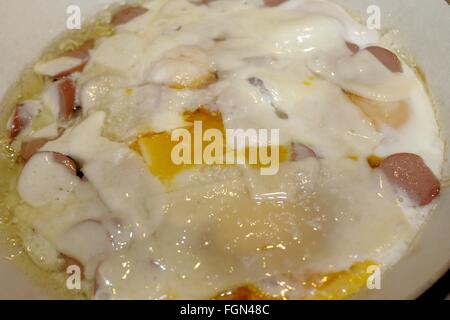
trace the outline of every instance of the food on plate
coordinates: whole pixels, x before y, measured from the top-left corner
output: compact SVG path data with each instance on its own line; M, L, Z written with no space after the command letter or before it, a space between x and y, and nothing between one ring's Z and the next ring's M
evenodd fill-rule
M360 24L341 7L328 0L217 0L213 1L155 0L120 7L109 12L108 31L98 36L86 31L73 47L39 59L33 66L33 75L41 85L33 94L19 94L9 108L5 108L2 142L4 149L0 164L6 178L1 195L10 210L24 246L33 261L62 283L68 266L77 266L82 274L81 292L89 299L345 299L365 288L375 267L384 270L394 265L405 253L438 199L444 150L433 107L418 74L385 41L379 33ZM235 145L229 135L238 132L245 138ZM174 155L191 161L175 162Z

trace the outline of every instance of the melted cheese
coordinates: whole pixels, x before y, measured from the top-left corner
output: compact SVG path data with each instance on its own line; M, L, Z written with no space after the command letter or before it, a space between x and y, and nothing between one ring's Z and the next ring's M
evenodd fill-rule
M362 47L379 42L378 33L358 24L344 10L328 1L290 0L277 7L265 8L261 0L217 0L206 6L183 0L155 0L144 4L148 12L117 28L114 35L100 40L83 72L76 79L78 96L83 108L82 114L59 138L46 144L41 150L63 153L76 160L86 179L75 184L65 199L49 204L47 200L54 190L44 184L39 192L30 187L23 196L35 208L20 208L18 216L52 243L57 250L78 260L84 265L88 279L96 283L95 298L205 299L247 285L276 298L344 298L357 292L364 284L367 265L376 262L388 266L397 260L414 236L413 218L418 211L404 203L399 206L397 194L381 174L368 166L366 160L404 151L416 153L439 175L442 162L442 147L434 114L424 89L407 65L403 74L392 74L371 55L363 51L353 55L346 45L349 41ZM194 120L201 120L205 128L228 129L279 129L282 161L278 175L263 177L253 166L175 166L170 161L170 131L179 128L190 128ZM408 115L399 127L383 125L383 115L370 113L354 104L343 90L378 101L406 101ZM305 144L318 156L296 161L286 161L291 143ZM57 171L45 172L32 160L24 170L38 172L42 183ZM48 109L53 111L54 98L51 87L40 97ZM330 277L333 281L318 283L315 277ZM257 147L253 140L245 151Z

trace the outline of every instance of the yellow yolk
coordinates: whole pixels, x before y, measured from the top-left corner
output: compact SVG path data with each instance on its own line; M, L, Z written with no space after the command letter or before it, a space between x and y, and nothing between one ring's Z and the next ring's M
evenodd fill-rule
M314 295L306 298L308 300L340 300L348 298L357 293L366 286L368 278L371 274L367 272L367 268L377 264L373 261L357 262L347 270L333 273L323 274L319 274L312 276L309 280L304 283L305 286L316 290L315 291ZM281 297L267 295L256 287L252 285L246 285L231 291L220 294L214 299L223 300L276 300Z
M368 164L369 164L371 168L376 168L380 166L382 160L383 159L375 155L371 155L367 157Z
M137 146L134 142L131 147L137 151L143 156L145 161L148 166L151 173L161 179L167 181L180 172L185 169L193 166L194 165L184 164L178 165L174 164L171 158L172 149L180 142L176 141L171 141L171 132L162 132L160 133L149 133L142 136L137 140ZM193 137L194 129L193 125L194 121L201 121L202 123L203 130L212 129L218 129L224 132L222 117L220 113L213 113L203 108L200 108L193 112L186 112L184 115L184 120L192 125L187 128ZM191 151L193 154L194 146L193 148L194 139L191 139ZM208 144L203 144L203 150L207 145Z
M202 123L203 130L211 129L215 128L220 130L224 133L225 131L221 114L216 112L212 112L202 107L192 112L184 112L184 120L187 122L192 123L195 121L201 121Z
M345 299L355 294L367 285L367 281L371 274L367 272L369 266L377 265L374 261L357 262L348 270L339 272L319 275L313 277L308 281L306 285L316 289L316 293L307 299L314 300L340 300Z
M181 79L169 85L170 88L179 90L188 89L194 90L206 88L207 87L211 84L217 81L218 77L217 73L213 72L211 72L197 79L193 80Z
M248 286L243 286L231 291L220 294L213 299L215 300L277 300L277 298L268 295L264 293L253 285L246 285Z
M138 149L141 155L142 155L152 174L163 180L165 180L175 175L186 167L186 165L175 165L171 160L171 150L177 143L171 141L171 134L168 132L161 132L163 133L148 134L138 139Z
M195 166L192 164L184 164L178 165L173 163L171 159L171 154L173 149L180 141L171 141L171 132L161 132L159 133L147 133L138 138L136 142L132 143L130 147L142 155L152 174L164 181L168 181L183 170ZM225 138L225 129L223 123L222 117L220 113L211 112L204 108L200 108L192 112L186 112L184 115L184 120L191 125L185 128L194 136L194 127L193 125L195 121L201 121L203 132L209 129L219 129ZM280 162L286 161L289 156L289 150L283 146L279 146L279 156ZM248 147L241 152L245 152L245 158L248 162L250 155L250 151L255 152L257 155L259 150L255 150ZM266 166L260 162L259 156L256 163L253 167L261 168ZM194 145L194 139L191 139L191 159L193 159ZM209 143L202 143L203 152ZM271 155L270 148L268 150L269 157ZM224 143L224 148L223 155L226 152Z

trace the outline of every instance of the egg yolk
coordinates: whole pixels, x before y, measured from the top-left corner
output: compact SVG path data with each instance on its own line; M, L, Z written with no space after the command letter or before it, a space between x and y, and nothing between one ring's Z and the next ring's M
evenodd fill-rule
M309 288L314 290L314 295L305 298L308 300L339 300L346 299L357 293L366 286L368 278L371 274L367 272L367 267L377 265L374 261L366 261L353 264L348 270L333 273L323 274L316 274L303 283L305 287ZM276 300L281 298L277 296L271 296L264 293L256 287L252 285L246 285L231 291L220 294L214 299L223 300Z
M372 168L376 168L380 166L382 160L383 159L375 155L371 155L367 157L367 161L370 167Z
M319 274L314 276L307 281L306 285L315 289L315 294L307 299L311 300L340 300L345 299L357 293L367 285L367 281L371 274L367 272L369 267L377 264L372 261L365 261L353 264L348 270L339 272L324 274Z
M192 164L184 164L176 165L171 159L171 155L173 148L180 142L176 141L171 141L171 132L161 132L159 133L148 133L141 136L136 142L131 145L131 148L137 151L142 155L152 174L162 180L167 181L183 170L193 166ZM200 108L192 112L185 112L183 116L185 121L190 124L187 128L192 137L194 133L194 129L193 125L194 121L201 121L203 130L212 129L218 129L222 132L224 132L223 120L221 114L208 111L204 108ZM194 139L191 139L191 151L193 154L194 146L193 148ZM203 150L207 145L203 144Z
M196 90L205 88L217 81L218 77L217 73L213 72L211 72L199 78L194 80L180 79L177 81L169 85L170 88L180 90L188 89L192 90Z
M169 181L177 174L186 169L195 166L192 164L175 164L171 159L171 154L173 149L180 141L171 141L171 132L165 132L155 133L151 132L140 136L137 141L133 142L129 147L142 155L152 174L164 181ZM185 122L190 124L186 128L193 137L194 133L194 127L193 125L195 121L201 121L203 132L209 129L216 129L220 130L225 138L225 130L222 117L220 113L210 111L201 107L194 111L186 112L183 115ZM280 162L286 161L289 156L289 150L283 146L278 146L279 150L279 158ZM240 152L245 154L246 163L249 163L250 153L258 154L258 147L248 147ZM258 157L257 163L251 166L258 168L267 167L261 163ZM193 159L194 145L194 139L191 139L191 159ZM209 144L203 143L202 148L202 153ZM271 156L271 150L269 147L267 155ZM224 147L223 154L225 155L226 151L226 147L224 142Z
M231 291L220 294L213 299L215 300L276 300L276 298L266 294L254 286L250 285L246 285L248 286L243 286Z

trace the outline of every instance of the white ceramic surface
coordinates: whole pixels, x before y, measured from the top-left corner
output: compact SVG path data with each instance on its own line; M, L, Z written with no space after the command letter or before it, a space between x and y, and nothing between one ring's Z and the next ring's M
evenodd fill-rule
M377 5L381 8L383 28L399 29L395 42L410 52L426 74L438 111L443 130L443 138L448 140L450 124L450 34L450 6L443 0L399 0L395 1L385 0L335 0L360 17L366 17L366 8L370 5ZM37 57L46 44L65 29L67 15L65 10L69 4L78 4L81 8L85 20L115 0L0 0L0 10L2 17L0 24L0 97L2 97L23 66ZM450 193L448 189L443 189L438 206L431 219L427 223L410 254L403 259L392 271L382 275L382 289L363 293L358 297L365 298L403 299L417 297L446 271L450 266L450 211ZM45 294L15 266L3 257L0 251L0 298L6 299L23 298L27 299L46 298ZM449 166L446 162L445 177L449 177Z

